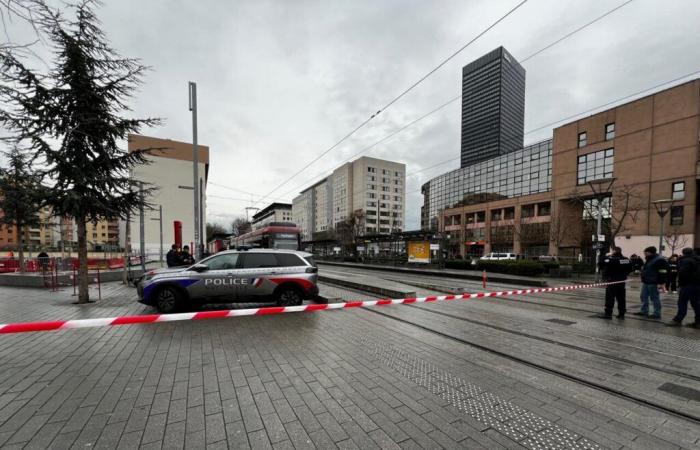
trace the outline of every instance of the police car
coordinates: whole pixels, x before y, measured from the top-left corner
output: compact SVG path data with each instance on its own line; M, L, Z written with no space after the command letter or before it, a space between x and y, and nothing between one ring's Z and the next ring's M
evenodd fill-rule
M311 254L299 251L268 249L256 249L244 251L233 250L220 252L188 267L180 268L160 269L147 272L138 284L139 302L156 307L161 313L172 313L187 307L212 303L257 302L274 301L281 306L289 306L300 305L304 299L313 299L318 295L317 270Z

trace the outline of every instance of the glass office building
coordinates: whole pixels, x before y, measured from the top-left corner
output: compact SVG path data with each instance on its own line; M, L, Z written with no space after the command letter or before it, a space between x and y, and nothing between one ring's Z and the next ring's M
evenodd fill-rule
M524 135L525 70L503 47L499 47L462 68L462 107L461 130L461 167L466 167L478 162L511 152L522 148Z
M424 184L421 189L424 197L424 204L421 208L421 228L425 230L437 230L439 213L444 209L550 191L552 174L552 138L528 146L516 151L449 172L441 175Z

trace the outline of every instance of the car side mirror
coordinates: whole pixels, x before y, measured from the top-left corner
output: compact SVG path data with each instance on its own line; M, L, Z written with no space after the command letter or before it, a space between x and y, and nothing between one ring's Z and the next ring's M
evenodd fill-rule
M207 265L203 264L196 264L192 266L191 265L190 270L197 272L204 272L210 269L209 268Z

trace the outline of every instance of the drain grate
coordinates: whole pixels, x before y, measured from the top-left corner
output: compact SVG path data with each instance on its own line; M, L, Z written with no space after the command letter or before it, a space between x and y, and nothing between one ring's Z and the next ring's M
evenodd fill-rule
M546 321L563 325L572 325L578 323L576 322L567 320L559 319L546 319Z
M665 383L658 388L659 390L670 393L683 398L691 400L700 401L700 391L692 388L672 383Z

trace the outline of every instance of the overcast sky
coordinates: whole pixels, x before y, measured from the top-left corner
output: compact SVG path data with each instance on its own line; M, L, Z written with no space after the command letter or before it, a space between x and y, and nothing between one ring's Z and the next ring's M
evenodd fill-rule
M211 148L208 220L228 224L232 217L245 214L245 206L265 206L257 200L318 155L516 4L520 0L441 0L427 1L393 0L239 1L107 0L98 13L115 48L125 56L138 57L153 68L134 102L134 114L165 117L165 125L142 134L191 142L191 122L187 99L187 80L197 81L199 97L199 141ZM697 42L700 0L636 0L601 21L523 64L527 71L525 132L693 71L700 71L700 47ZM271 195L269 200L291 201L297 192L370 144L461 93L461 67L501 44L520 60L617 5L624 0L531 0L350 139ZM459 166L461 105L458 101L364 154L407 163L407 229L420 227L421 184L435 176ZM551 136L551 127L525 136L526 144ZM451 158L453 162L410 176L413 172ZM219 185L252 193L256 196L230 190Z

